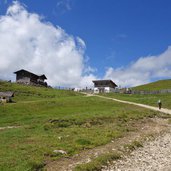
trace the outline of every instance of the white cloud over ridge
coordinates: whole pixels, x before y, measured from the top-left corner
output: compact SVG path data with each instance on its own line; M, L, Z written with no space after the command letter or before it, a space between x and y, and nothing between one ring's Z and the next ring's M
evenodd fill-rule
M50 23L42 21L40 16L37 14L28 12L23 5L16 1L8 8L6 15L0 17L0 79L12 79L13 81L14 76L13 72L22 68L28 70L37 74L45 74L48 79L48 83L53 86L88 86L92 83L88 79L95 79L95 76L89 73L85 75L84 72L85 68L84 59L84 53L86 45L83 40L79 37L75 38L72 36L67 34L62 28L54 26Z
M106 80L108 78L113 78L113 79L118 85L130 87L139 85L151 82L152 80L165 79L171 79L171 47L167 47L169 48L164 52L161 54L157 56L152 56L142 57L140 58L136 61L131 63L129 66L115 69L111 67L107 69L105 76Z
M79 37L73 37L72 35L68 35L61 27L56 27L50 23L43 21L39 15L34 13L29 13L24 6L17 1L15 1L7 10L6 15L0 16L0 79L11 80L15 79L13 72L21 69L25 69L38 74L46 74L48 83L53 86L83 87L92 86L92 80L97 79L97 77L93 73L97 71L86 63L85 51L86 45L84 41ZM111 79L119 85L129 87L151 82L149 81L165 78L171 78L171 46L166 51L159 55L155 56L140 57L137 61L132 62L127 67L115 68L109 67L104 75L103 79Z

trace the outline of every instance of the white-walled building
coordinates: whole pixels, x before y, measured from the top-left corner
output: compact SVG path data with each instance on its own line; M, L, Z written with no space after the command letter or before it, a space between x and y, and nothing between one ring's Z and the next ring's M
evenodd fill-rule
M114 91L117 86L112 80L95 80L93 81L94 85L94 93L105 93L114 92Z

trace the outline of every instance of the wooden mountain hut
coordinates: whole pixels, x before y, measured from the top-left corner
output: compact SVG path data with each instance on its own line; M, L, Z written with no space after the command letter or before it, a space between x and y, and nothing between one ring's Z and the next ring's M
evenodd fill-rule
M112 80L95 80L93 81L94 85L94 93L106 93L113 92L117 86Z
M47 79L45 75L44 74L42 75L37 75L31 72L27 71L23 69L20 70L13 73L16 74L16 82L19 83L31 85L36 85L40 86L39 85L47 87L47 83L44 81Z

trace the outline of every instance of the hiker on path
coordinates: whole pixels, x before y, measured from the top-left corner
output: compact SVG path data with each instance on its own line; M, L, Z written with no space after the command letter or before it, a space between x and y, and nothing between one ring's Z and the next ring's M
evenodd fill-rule
M158 106L160 110L162 105L160 98L158 101Z

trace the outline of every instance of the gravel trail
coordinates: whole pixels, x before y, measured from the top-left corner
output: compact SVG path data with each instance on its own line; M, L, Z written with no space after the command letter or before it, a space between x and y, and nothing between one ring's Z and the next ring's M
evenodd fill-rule
M19 128L21 126L7 126L5 127L0 127L0 130L11 129L15 128Z
M115 161L108 166L105 166L103 170L102 168L102 171L171 171L171 128L169 128L168 132L163 134L158 137L153 141L150 141L146 142L142 148L138 148L138 149L132 152L130 156L126 156L122 158L124 159L117 161Z
M168 114L171 114L171 109L166 109L164 108L160 109L157 107L150 106L148 105L137 103L128 101L120 100L113 98L103 96L97 95L93 95L95 96L106 99L116 101L122 103L124 103L134 105L141 107L146 108L157 111Z
M132 152L130 156L125 157L121 160L116 162L116 161L112 164L108 166L101 170L104 171L171 171L171 127L168 127L168 132L158 137L153 141L146 142L143 147L136 150ZM130 104L146 108L168 114L171 114L171 110L169 109L165 109L163 108L159 110L157 107L131 102L106 97L97 95L94 96L96 96L107 99L116 101L118 102Z
M102 169L102 171L171 171L171 127L167 121L167 125L164 119L155 118L151 118L152 122L146 122L138 124L139 130L137 126L137 132L131 136L128 132L128 135L122 138L115 141L99 147L81 152L80 154L73 156L69 158L63 158L53 162L47 163L45 170L50 171L71 171L78 164L86 163L99 156L100 155L105 154L119 148L125 144L131 143L131 142L144 136L145 137L149 135L149 134L154 135L159 133L163 131L166 132L159 136L153 141L149 141L145 142L143 148L140 148L132 152L130 156L126 156L117 162L115 161ZM164 113L171 114L171 110L165 109L160 110L156 107L125 101L120 100L97 95L89 94L84 97L95 96L111 100L117 101L122 103L126 103L134 105L139 106Z

